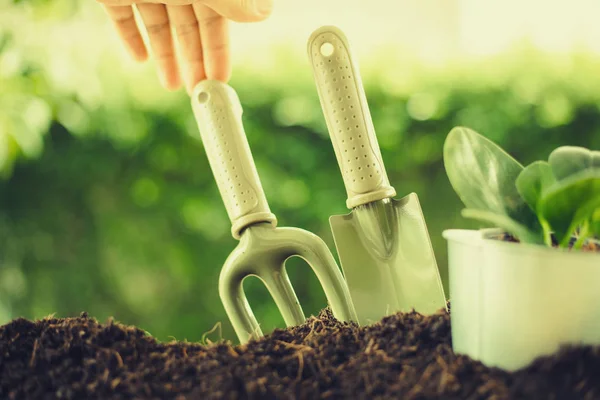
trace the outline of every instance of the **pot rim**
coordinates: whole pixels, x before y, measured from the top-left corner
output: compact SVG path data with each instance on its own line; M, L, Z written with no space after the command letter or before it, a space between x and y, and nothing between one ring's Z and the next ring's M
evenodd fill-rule
M600 252L584 252L578 251L574 252L566 248L549 247L545 245L526 243L518 243L499 240L492 237L493 236L506 233L506 231L500 228L485 228L480 230L470 229L448 229L443 231L442 235L448 242L456 242L469 245L488 246L495 246L501 249L513 252L521 252L536 253L547 256L563 254L569 257L590 258L596 258L600 257Z

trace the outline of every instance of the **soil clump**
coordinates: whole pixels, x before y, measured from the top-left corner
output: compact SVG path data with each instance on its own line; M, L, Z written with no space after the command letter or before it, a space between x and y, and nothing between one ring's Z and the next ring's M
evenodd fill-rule
M600 398L600 349L589 347L565 348L553 356L539 359L527 368L513 373L487 367L465 356L454 354L451 347L450 320L446 310L427 317L415 312L395 314L368 328L337 321L327 308L317 316L308 318L301 326L276 330L270 335L242 346L224 342L205 345L183 342L160 343L139 328L121 325L110 320L103 325L83 312L78 318L51 318L35 321L17 319L0 328L0 399L78 399L91 398L114 399L356 399L591 399Z

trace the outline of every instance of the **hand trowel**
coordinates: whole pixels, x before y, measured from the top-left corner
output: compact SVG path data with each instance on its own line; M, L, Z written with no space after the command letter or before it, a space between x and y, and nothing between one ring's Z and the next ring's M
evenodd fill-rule
M308 42L308 53L326 122L347 193L346 206L352 210L349 214L330 217L330 223L336 247L360 325L369 325L394 312L414 310L424 314L430 314L446 307L446 301L435 257L426 224L417 195L412 193L398 200L394 199L396 192L389 182L382 158L357 65L352 58L348 42L342 31L335 27L326 26L315 30Z

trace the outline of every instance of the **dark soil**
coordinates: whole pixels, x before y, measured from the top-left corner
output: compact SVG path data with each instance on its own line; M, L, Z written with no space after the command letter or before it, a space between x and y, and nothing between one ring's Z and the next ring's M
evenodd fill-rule
M586 347L565 349L553 357L540 359L528 368L512 374L500 370L487 368L465 356L456 356L451 349L449 314L444 311L426 317L416 313L401 313L384 319L376 325L360 328L353 324L338 322L326 308L316 317L311 317L302 326L276 331L265 338L240 347L225 343L203 345L184 342L160 343L137 328L124 326L111 321L101 324L84 314L77 318L56 319L50 318L33 322L20 318L0 328L0 399L75 399L92 398L115 399L127 398L190 399L271 399L332 399L345 398L368 399L389 398L412 399L600 399L600 349Z
M600 252L600 242L594 238L593 240L589 240L585 241L585 242L581 248L581 251L586 252ZM499 240L510 242L519 243L519 240L510 234L504 233L499 238ZM555 237L552 235L552 241L553 247L558 248L559 244ZM569 243L569 249L571 250L575 243L577 239L573 237Z

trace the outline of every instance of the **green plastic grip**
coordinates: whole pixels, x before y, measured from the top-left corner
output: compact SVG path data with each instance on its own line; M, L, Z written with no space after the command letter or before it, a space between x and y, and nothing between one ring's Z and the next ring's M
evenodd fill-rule
M267 222L275 226L277 222L275 215L271 212L262 187L242 124L242 108L236 92L229 86L217 81L207 80L196 86L192 96L192 106L209 162L232 225L231 231L234 238L239 239L242 230L250 225L261 222Z
M376 201L394 197L396 192L389 182L380 151L357 64L352 57L348 40L340 29L329 25L316 30L310 37L307 50L312 67L319 97L347 193L347 207L352 208Z

